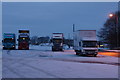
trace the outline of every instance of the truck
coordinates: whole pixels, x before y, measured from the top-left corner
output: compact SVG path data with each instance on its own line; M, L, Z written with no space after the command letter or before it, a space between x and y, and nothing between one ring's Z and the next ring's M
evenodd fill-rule
M30 30L19 30L18 29L19 33L17 41L18 39L18 49L21 50L29 50L30 37L28 36L30 36L29 31Z
M96 30L78 30L74 32L74 47L73 47L76 53L76 55L87 55L85 56L90 55L96 56L98 53L97 41Z
M4 33L3 36L2 45L3 43L3 49L16 49L16 37L14 33Z
M63 33L53 33L52 36L52 43L53 43L52 47L52 51L63 51Z

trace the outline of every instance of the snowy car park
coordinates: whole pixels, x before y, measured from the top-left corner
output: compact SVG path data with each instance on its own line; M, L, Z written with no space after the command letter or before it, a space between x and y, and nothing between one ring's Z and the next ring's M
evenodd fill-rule
M115 57L100 55L98 53L97 57L87 57L79 56L75 55L75 54L74 50L70 49L66 49L62 52L52 52L51 50L51 46L30 46L30 50L3 50L2 55L2 76L4 78L118 78L118 66L120 66L120 64L118 61L119 57Z

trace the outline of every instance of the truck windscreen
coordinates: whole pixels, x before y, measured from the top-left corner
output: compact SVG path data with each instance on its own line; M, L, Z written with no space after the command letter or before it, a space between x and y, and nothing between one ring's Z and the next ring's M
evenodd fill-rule
M62 43L62 40L60 39L53 39L53 43Z
M10 42L15 42L15 40L11 38L8 38L4 39L4 41L5 43Z
M83 47L97 47L97 41L83 41Z

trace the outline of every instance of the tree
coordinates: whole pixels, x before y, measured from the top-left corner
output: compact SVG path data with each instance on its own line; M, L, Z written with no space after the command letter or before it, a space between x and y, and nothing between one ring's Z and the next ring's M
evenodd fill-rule
M31 44L34 45L38 44L38 40L37 42L38 38L37 36L33 36L31 39Z
M65 39L64 37L64 44L68 45L69 47L72 46L73 46L73 39Z
M42 43L49 43L50 41L50 37L48 36L44 37L39 37L38 40L39 44Z
M49 43L50 41L50 37L49 36L43 37L33 36L31 39L31 44L34 45L38 45L42 43Z
M106 43L110 46L108 47L112 49L118 47L116 48L120 47L120 36L119 38L120 34L120 11L117 12L115 12L113 17L111 17L108 19L107 19L105 23L98 33L98 37L99 37L101 42ZM117 20L118 18L118 22Z

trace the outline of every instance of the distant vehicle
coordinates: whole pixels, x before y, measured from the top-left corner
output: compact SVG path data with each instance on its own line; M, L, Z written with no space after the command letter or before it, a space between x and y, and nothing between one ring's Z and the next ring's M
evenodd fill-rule
M16 37L14 33L4 33L3 36L2 45L3 43L3 49L16 49Z
M91 55L96 56L98 54L97 41L96 34L96 30L78 30L74 32L74 49L76 53L76 55Z
M52 45L52 51L63 51L63 33L53 33L52 38L53 47Z
M29 50L29 44L30 38L29 37L30 33L29 35L29 30L19 30L18 41L18 49L21 50L22 49Z

